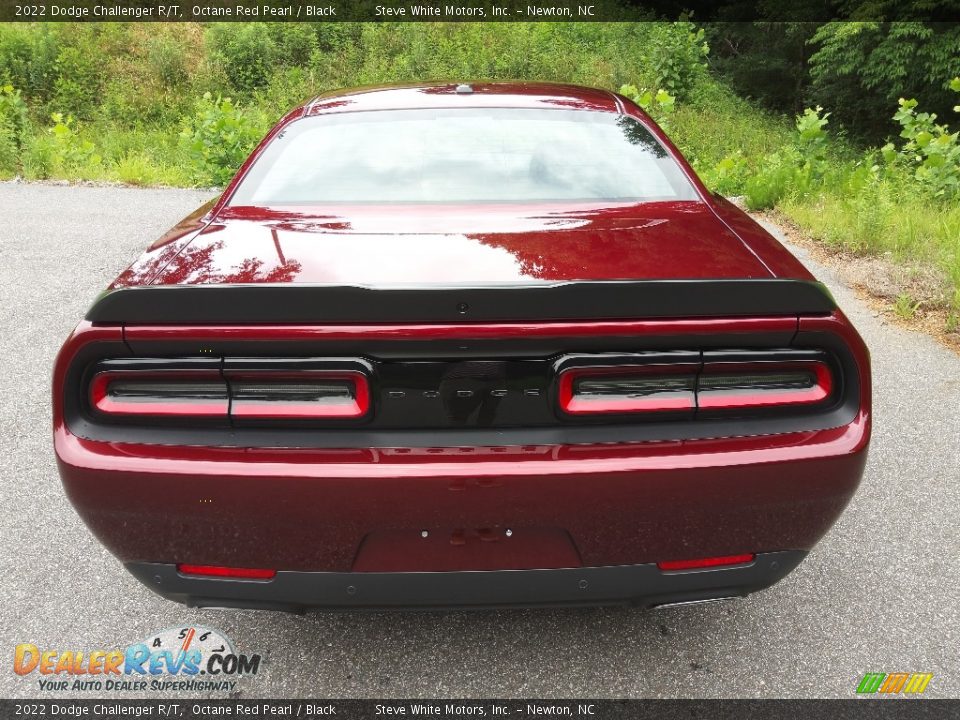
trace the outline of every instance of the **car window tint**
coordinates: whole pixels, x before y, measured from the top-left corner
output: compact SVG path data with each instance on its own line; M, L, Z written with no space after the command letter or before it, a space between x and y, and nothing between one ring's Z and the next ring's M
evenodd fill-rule
M696 199L696 193L673 159L641 123L629 117L603 112L530 109L481 109L467 108L343 113L306 118L293 123L268 145L234 195L231 205L264 205L317 203L515 203L594 200L635 201Z

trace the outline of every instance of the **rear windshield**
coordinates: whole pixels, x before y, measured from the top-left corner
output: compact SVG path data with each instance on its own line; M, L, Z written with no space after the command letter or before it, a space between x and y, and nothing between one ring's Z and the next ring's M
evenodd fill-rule
M383 203L521 203L563 201L641 201L697 199L693 187L657 140L637 120L614 113L573 110L459 108L356 112L315 116L294 122L272 141L248 173L231 200L231 206L336 203L378 204Z

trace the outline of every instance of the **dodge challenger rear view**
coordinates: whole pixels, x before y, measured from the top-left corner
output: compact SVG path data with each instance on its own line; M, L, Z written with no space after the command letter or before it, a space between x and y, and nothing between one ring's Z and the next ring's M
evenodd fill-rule
M650 607L742 596L773 584L793 570L836 520L860 482L870 437L870 370L867 348L826 289L769 234L731 203L709 193L662 131L630 100L604 91L545 83L373 87L323 95L289 113L265 138L220 197L190 215L153 244L96 300L57 358L53 386L55 451L68 497L91 530L148 588L186 605L276 609L498 606L625 603Z

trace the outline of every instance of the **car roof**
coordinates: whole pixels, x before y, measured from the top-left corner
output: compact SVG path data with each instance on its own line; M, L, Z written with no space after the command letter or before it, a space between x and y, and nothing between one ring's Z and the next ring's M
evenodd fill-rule
M462 83L433 83L402 85L388 85L340 90L323 94L303 106L303 115L307 116L338 112L428 108L473 107L544 108L589 110L619 113L623 110L620 100L612 92L566 84L535 82L466 82Z

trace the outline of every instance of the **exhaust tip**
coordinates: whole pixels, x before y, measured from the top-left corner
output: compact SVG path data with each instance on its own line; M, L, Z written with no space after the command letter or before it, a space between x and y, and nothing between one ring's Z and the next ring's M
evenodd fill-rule
M725 601L742 599L742 596L736 595L728 596L672 602L654 605L652 608L657 610L671 608L683 607L713 603Z

